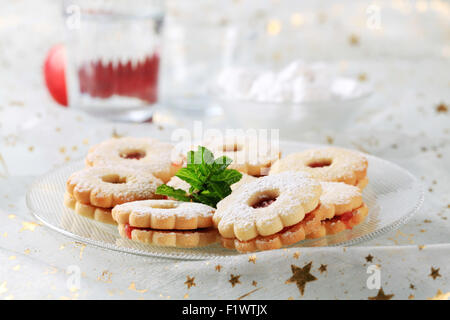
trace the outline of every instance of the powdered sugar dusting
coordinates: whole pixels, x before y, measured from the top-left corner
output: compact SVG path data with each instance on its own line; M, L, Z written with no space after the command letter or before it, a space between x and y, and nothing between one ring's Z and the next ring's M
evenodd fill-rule
M354 198L362 196L359 188L354 186L343 183L335 182L321 182L322 190L322 195L320 196L320 200L321 204L328 206L333 205L337 205L350 203Z
M91 149L86 158L86 162L90 165L94 166L113 165L132 165L133 167L152 172L158 172L170 170L171 162L171 155L174 147L170 144L161 142L155 139L149 138L121 137L123 138L115 138L104 141ZM136 152L142 152L144 156L138 159L124 157L125 154Z
M115 207L114 210L118 212L122 211L140 215L149 215L157 217L171 217L171 216L187 218L204 217L212 217L215 210L211 207L200 203L186 202L171 200L143 200L139 201L129 202Z
M294 214L305 205L319 199L321 189L319 182L308 178L308 175L300 172L284 172L280 174L260 178L253 182L244 185L239 188L228 197L218 203L216 213L214 217L216 222L220 220L220 225L233 224L239 224L240 227L251 228L256 222L260 225L269 225L273 223L273 219L278 216ZM269 207L257 209L253 208L249 203L250 199L263 197L268 192L274 192L278 193L277 199Z
M81 192L94 192L99 195L106 196L119 197L128 201L133 201L138 199L153 198L157 187L162 184L162 181L153 176L151 173L143 172L130 168L119 166L105 166L103 167L92 167L83 169L72 174L69 179L69 183L74 186L74 190ZM124 183L113 183L105 182L102 177L114 175L124 180Z

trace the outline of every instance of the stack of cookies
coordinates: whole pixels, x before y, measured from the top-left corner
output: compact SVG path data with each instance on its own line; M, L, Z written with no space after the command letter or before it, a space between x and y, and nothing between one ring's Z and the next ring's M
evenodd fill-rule
M155 194L157 187L165 183L169 186L189 192L190 185L174 175L182 167L183 161L172 161L174 146L149 138L121 138L108 140L90 149L86 159L86 168L72 174L68 179L64 204L79 214L104 223L117 224L120 236L134 241L155 245L178 247L197 247L219 242L226 248L246 252L275 249L290 245L309 238L319 238L351 229L364 221L369 211L360 194L367 184L367 159L360 153L340 148L318 148L295 153L280 159L280 152L276 148L264 153L252 153L253 144L245 140L222 143L211 141L205 144L216 155L225 155L233 160L232 167L243 174L242 179L231 186L232 193L220 201L215 208L199 203L177 201ZM249 158L248 154L257 154L256 158Z

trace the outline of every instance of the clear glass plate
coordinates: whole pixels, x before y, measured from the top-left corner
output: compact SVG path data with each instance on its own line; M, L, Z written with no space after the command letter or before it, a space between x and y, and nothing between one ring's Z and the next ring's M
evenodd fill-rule
M216 259L240 254L236 251L223 248L218 244L193 249L165 247L141 244L130 240L121 238L115 226L107 225L78 215L63 205L63 195L65 191L65 184L69 174L84 167L84 161L78 161L55 170L39 178L33 183L28 191L26 199L28 207L38 220L50 228L84 243L91 244L107 249L139 255L191 260ZM369 213L364 223L352 229L327 237L302 241L290 247L331 246L347 246L370 240L396 228L405 223L420 207L424 198L422 186L416 178L407 171L392 163L373 156L367 155L369 163L368 172L369 183L363 193L363 198L369 209ZM295 142L281 142L280 146L284 155L317 146Z

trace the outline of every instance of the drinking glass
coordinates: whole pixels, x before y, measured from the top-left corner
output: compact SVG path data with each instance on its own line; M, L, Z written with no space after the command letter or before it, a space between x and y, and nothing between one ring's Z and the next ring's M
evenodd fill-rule
M152 0L141 1L137 0L132 2L121 0L89 0L66 0L63 4L66 29L67 65L67 76L69 103L70 107L81 109L93 115L112 120L133 121L145 121L151 117L158 97L159 52L164 13L162 1Z

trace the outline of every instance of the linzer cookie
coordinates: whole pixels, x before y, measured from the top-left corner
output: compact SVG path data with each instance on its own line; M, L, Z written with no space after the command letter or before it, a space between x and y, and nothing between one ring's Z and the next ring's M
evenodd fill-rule
M136 241L150 244L179 247L194 247L207 245L218 241L218 233L213 226L212 217L214 213L214 208L199 203L185 202L170 200L148 200L131 202L116 206L112 211L113 219L118 223L121 236Z
M181 165L171 161L172 157L173 145L149 138L142 138L124 137L122 138L115 138L107 140L91 148L85 160L87 166L124 166L133 168L152 173L152 174L166 183L177 172Z
M104 223L111 224L116 224L112 217L111 213L111 209L105 208L96 207L78 202L73 196L66 192L64 195L64 205L68 208L72 209L78 214L85 217Z
M218 203L213 219L222 237L222 244L226 247L236 248L240 251L249 251L275 249L288 244L294 243L304 238L304 226L312 227L311 224L319 226L321 216L309 215L318 205L321 192L320 182L307 178L304 174L296 172L285 172L280 174L264 177L243 185L230 195Z
M307 238L317 238L337 233L347 229L351 229L355 226L363 222L368 213L368 208L363 202L360 190L358 187L353 186L342 183L326 182L321 183L323 192L320 198L320 206L323 210L325 219L321 223L320 228L313 232L307 235Z
M310 173L312 178L322 181L335 182L343 182L351 185L358 186L361 190L367 185L368 181L366 176L368 164L367 160L361 153L341 148L331 147L326 148L312 149L297 153L291 154L273 164L269 174L275 174L286 171L298 171Z
M227 136L222 139L214 139L204 142L205 146L213 152L215 156L227 156L233 160L229 168L234 169L252 176L262 176L267 175L272 164L273 163L280 158L281 153L278 147L272 144L271 141L253 141L249 136Z
M157 187L163 182L148 172L144 172L131 168L117 166L115 167L93 167L83 169L72 174L67 181L66 186L67 192L74 197L77 201L81 203L103 208L111 208L119 204L133 201L160 198L155 192Z

